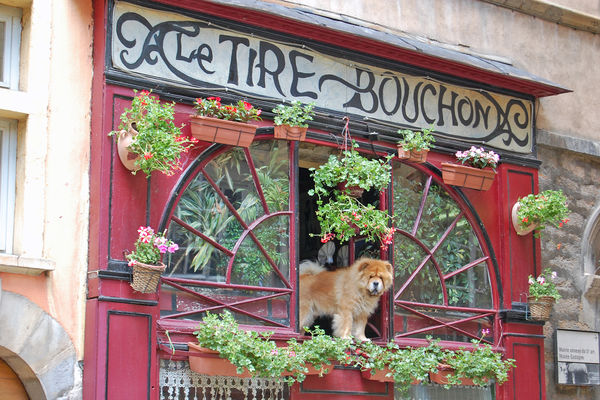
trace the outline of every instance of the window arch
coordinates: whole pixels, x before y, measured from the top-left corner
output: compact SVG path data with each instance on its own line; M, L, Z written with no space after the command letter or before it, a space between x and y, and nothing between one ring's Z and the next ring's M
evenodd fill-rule
M163 279L161 298L161 318L199 320L207 312L231 311L240 323L292 331L296 330L296 264L304 258L316 258L320 245L318 226L314 216L314 201L306 193L312 186L309 168L318 166L338 150L330 143L294 142L256 139L249 149L213 146L203 153L181 181L167 211L168 236L181 245L181 250L170 256L169 267ZM390 330L381 324L391 321L395 338L420 338L430 335L447 340L465 341L480 336L484 328L492 331L497 312L492 258L476 223L474 215L459 196L447 188L431 170L393 160L393 184L384 194L366 193L361 200L381 207L388 205L395 218L396 231L394 247L383 255L376 244L355 238L346 246L338 246L335 259L342 265L364 254L391 258L395 267L394 290L383 299L392 305L392 318L374 317L371 337L383 337ZM381 313L388 315L388 307L384 306Z

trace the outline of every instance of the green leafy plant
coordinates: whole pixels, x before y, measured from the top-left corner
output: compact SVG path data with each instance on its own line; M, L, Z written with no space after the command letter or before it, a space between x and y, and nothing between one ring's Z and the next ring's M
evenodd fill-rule
M222 105L220 97L210 97L206 98L199 98L195 99L194 106L197 115L207 117L242 122L247 122L251 120L260 120L261 110L254 107L249 103L242 100L239 100L236 105L232 104L228 105Z
M531 274L528 279L529 287L529 296L530 296L537 300L541 297L548 296L552 297L556 300L561 298L555 283L557 276L556 272L548 268L547 268L535 279Z
M399 130L398 131L399 134L403 135L403 139L397 144L402 146L404 150L411 151L419 151L430 150L433 146L434 141L435 143L435 137L431 133L433 130L433 126L428 127L430 128L423 129L420 131L407 129Z
M303 106L300 101L293 101L290 105L280 104L272 110L274 114L274 121L275 125L285 125L303 127L308 127L307 121L313 120L314 110L313 112L314 103L310 103Z
M502 353L494 352L490 344L484 343L483 345L480 340L472 339L473 349L467 349L463 348L453 351L444 351L443 362L450 366L453 372L447 376L449 384L460 384L461 379L465 378L470 379L477 385L483 386L488 384L488 381L492 379L501 384L507 381L510 369L516 366L515 359L502 359Z
M139 94L134 90L135 96L131 103L131 107L124 110L120 117L119 130L109 132L109 136L119 136L122 132L132 128L135 132L132 143L127 147L130 152L140 156L134 163L148 176L156 170L168 175L172 175L174 170L181 169L180 156L182 152L186 152L198 140L183 136L179 127L174 124L174 103L162 103L148 91L142 90ZM131 171L135 174L136 170Z
M481 345L479 341L473 340L473 349L450 350L441 348L438 340L432 340L429 336L427 346L400 348L394 341L382 346L368 341L356 342L352 340L327 336L322 329L306 330L312 337L302 341L291 339L286 342L284 346L279 346L271 339L273 332L243 331L230 313L226 311L220 315L207 313L202 322L194 333L198 341L199 345L219 352L221 357L227 359L237 367L238 373L248 372L253 376L277 378L286 373L290 376L282 377L287 383L301 382L305 379L308 365L312 365L324 372L332 362L374 373L378 371L384 371L392 377L401 390L406 390L414 381L427 382L430 373L436 372L442 363L448 363L454 370L447 387L460 383L460 377L472 378L477 385L488 385L488 379L494 379L500 384L506 381L509 369L516 365L513 359L502 360L502 354L496 352L487 344Z
M567 204L567 200L562 190L547 190L536 195L530 194L522 198L518 198L518 206L517 215L519 223L524 228L534 224L538 232L544 229L546 224L550 224L560 228L568 221L569 210Z
M491 167L494 171L498 164L500 158L499 155L490 150L489 152L484 149L473 146L471 148L465 151L459 151L455 153L456 158L463 164L476 168L482 169L487 167Z
M127 265L132 266L138 263L142 263L152 265L158 265L163 254L168 253L173 253L178 250L178 245L170 240L166 239L164 232L162 233L155 233L151 227L145 227L141 226L138 230L139 235L135 245L135 250L126 255L126 257L129 261Z

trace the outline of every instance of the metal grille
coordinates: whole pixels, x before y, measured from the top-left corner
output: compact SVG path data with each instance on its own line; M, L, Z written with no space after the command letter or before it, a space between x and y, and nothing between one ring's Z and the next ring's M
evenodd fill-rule
M187 361L160 360L160 400L284 400L289 398L287 386L280 380L261 378L243 378L201 375L191 371Z

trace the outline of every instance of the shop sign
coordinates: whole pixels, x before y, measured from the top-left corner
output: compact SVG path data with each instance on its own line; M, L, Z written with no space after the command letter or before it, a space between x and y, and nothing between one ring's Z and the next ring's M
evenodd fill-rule
M201 88L203 93L231 91L253 98L264 98L276 102L297 99L303 102L314 102L319 108L361 116L366 119L402 127L424 128L434 124L435 130L451 138L473 141L498 148L528 154L532 149L532 101L482 90L452 85L424 76L418 76L357 61L347 57L340 57L289 42L263 37L258 29L251 34L235 31L220 25L169 12L159 11L124 2L116 2L111 30L111 51L113 67L127 73L163 80L167 84Z
M600 385L600 334L596 332L569 330L564 330L558 329L556 332L556 352L558 364L558 383L569 385Z

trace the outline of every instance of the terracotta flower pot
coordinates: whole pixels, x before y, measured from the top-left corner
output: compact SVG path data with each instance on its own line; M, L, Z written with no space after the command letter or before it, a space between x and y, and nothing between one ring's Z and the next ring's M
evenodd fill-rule
M243 147L249 147L253 141L257 126L252 124L207 117L192 115L190 118L190 123L192 136L200 140L214 143L218 143Z
M136 165L136 161L142 156L131 152L127 149L133 142L137 132L131 125L127 130L123 130L119 131L117 138L117 148L119 157L124 167L131 171L136 171L140 169L139 165Z
M373 374L371 369L368 370L363 370L362 369L361 374L364 379L381 382L394 382L394 378L393 375L387 376L385 375L391 371L387 369L383 370L379 370L374 373Z
M191 370L202 375L217 376L233 376L245 378L251 377L251 374L247 371L241 374L237 374L237 367L228 360L220 357L218 352L201 346L193 342L189 342L188 345L190 353L188 359Z
M142 293L153 293L157 290L161 275L167 267L162 263L158 265L153 265L136 262L135 263L132 268L133 272L131 287L135 290Z
M484 191L488 190L491 186L495 178L496 172L490 168L479 169L459 164L449 163L441 163L443 180L446 184Z
M398 156L400 159L417 163L422 163L426 162L427 157L429 150L405 150L402 145L398 145Z
M294 140L303 141L305 140L308 127L304 127L285 125L275 125L274 128L274 137L278 139Z
M512 206L511 217L513 226L515 230L518 235L522 236L526 235L536 229L540 225L536 223L531 223L525 227L522 226L517 214L519 207L519 202L517 202Z
M528 305L531 319L541 321L548 321L555 301L554 297L550 296L541 296L536 299L532 296L528 296Z
M449 384L448 380L448 376L454 372L453 368L448 365L444 364L439 364L437 372L430 372L429 374L431 383L435 383L445 385ZM466 378L460 378L460 385L467 386L471 386L475 385L472 379Z

